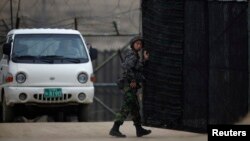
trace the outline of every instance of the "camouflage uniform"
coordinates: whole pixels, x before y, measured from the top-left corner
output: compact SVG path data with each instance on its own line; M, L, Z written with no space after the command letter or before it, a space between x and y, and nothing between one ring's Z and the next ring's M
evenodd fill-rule
M131 49L133 49L129 51L125 57L125 61L122 63L122 67L124 71L123 79L119 79L117 83L119 88L124 90L124 97L122 105L120 112L116 114L116 116L114 124L109 133L109 135L119 137L126 137L126 135L122 134L119 130L119 128L130 113L131 113L134 124L136 129L136 133L137 137L139 137L150 134L152 130L147 130L143 128L142 128L141 124L140 109L139 104L136 93L137 93L137 90L141 87L140 84L144 79L142 72L143 70L144 63L140 62L140 58L138 54L138 52L143 46L143 39L139 36L134 38L131 41ZM131 88L130 84L134 85L136 82L136 86L135 88ZM136 41L141 41L141 47L139 42ZM149 58L147 57L146 61ZM134 46L135 44L136 43L136 46Z
M123 89L125 93L124 96L122 106L120 112L116 114L115 121L120 122L118 123L122 124L129 114L130 112L132 116L132 119L135 125L141 125L140 109L139 104L136 93L138 92L136 91L140 88L140 84L144 79L143 74L142 74L144 63L140 62L140 59L139 54L132 50L131 50L126 54L124 62L122 64L122 68L124 69L124 73L123 77L126 83L125 84ZM136 84L137 82L136 88L132 88L131 89L130 84L132 80L136 81Z

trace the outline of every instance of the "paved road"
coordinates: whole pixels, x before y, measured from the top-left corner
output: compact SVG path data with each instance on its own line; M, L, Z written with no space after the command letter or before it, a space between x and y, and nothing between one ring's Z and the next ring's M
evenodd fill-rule
M81 123L77 122L63 123L52 123L54 122L46 123L0 123L0 141L60 141L81 141L85 140L92 141L115 141L119 140L126 141L139 141L141 140L154 141L207 141L207 134L199 134L188 132L163 129L154 128L150 127L145 127L152 130L152 134L141 138L137 138L135 134L135 130L132 122L127 121L121 128L122 132L127 135L127 139L118 139L114 137L109 136L108 133L112 125L112 122L93 122Z

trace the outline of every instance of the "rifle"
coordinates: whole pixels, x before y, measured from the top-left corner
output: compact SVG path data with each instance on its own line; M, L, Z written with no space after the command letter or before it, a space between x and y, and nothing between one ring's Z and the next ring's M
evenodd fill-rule
M125 79L122 77L118 78L118 80L116 82L117 85L119 89L123 89L125 84ZM124 62L124 58L122 56L121 51L119 48L118 53L119 57L121 61L122 64Z

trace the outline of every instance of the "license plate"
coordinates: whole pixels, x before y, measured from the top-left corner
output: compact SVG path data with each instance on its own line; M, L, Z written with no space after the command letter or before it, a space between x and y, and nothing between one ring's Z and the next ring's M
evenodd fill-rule
M44 89L44 97L47 98L51 98L62 97L62 89L60 88L46 88L48 89Z

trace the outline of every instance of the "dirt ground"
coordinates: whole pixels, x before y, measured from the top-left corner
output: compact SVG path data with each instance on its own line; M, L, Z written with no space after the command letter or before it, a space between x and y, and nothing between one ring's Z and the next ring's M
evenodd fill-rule
M189 132L173 130L148 127L144 127L152 130L152 134L140 138L136 137L135 130L132 122L126 121L121 128L121 132L127 135L127 138L116 138L108 135L109 131L112 126L113 122L85 122L87 123L79 122L65 122L67 123L59 122L43 122L29 123L31 122L25 123L0 123L0 141L46 141L80 141L84 140L93 141L115 141L119 140L126 141L141 141L139 140L155 141L207 141L207 134L201 134ZM243 118L235 124L250 124L250 114L249 114Z
M81 123L77 122L63 123L57 123L53 122L49 123L0 123L0 141L34 141L32 140L41 141L75 141L90 140L101 141L124 140L135 141L139 140L158 141L207 141L207 134L200 134L188 132L180 131L165 129L161 129L149 127L144 127L153 131L150 135L139 138L135 136L135 129L132 122L126 121L121 128L121 132L127 135L127 138L118 138L108 135L109 131L112 126L113 122L91 122Z
M239 120L240 121L235 124L241 124L250 125L250 113L247 114L247 115Z

